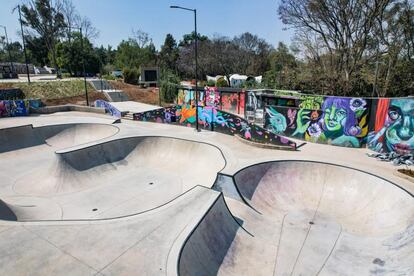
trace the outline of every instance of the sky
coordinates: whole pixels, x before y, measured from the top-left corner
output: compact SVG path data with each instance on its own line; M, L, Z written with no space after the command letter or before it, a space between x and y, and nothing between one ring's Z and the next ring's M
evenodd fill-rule
M204 35L211 36L218 34L230 37L246 32L250 32L257 35L276 47L279 41L289 44L293 35L292 30L283 30L284 26L278 17L277 10L278 0L153 0L72 0L80 14L89 18L93 24L100 32L99 36L94 42L95 46L108 45L115 47L123 40L131 36L133 29L148 32L158 50L163 43L166 35L170 32L178 42L184 34L192 32L194 28L193 13L184 10L170 9L169 5L175 5L197 9L197 24L198 32ZM21 39L16 35L19 28L17 10L12 14L12 9L22 1L16 0L0 0L0 25L6 26L10 40L15 41Z

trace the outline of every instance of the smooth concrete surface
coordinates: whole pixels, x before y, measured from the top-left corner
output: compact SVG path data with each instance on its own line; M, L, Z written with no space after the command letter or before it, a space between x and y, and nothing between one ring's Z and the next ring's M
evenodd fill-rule
M234 137L207 131L198 132L186 127L123 120L116 125L109 115L78 112L66 112L46 115L0 119L0 139L3 150L0 154L0 265L0 275L273 275L409 275L414 273L414 226L414 184L394 174L395 166L366 157L367 149L352 149L308 143L297 152L258 148L242 143Z
M123 113L126 112L136 113L148 111L160 108L159 106L146 104L133 101L115 101L110 103L113 106L121 112Z
M245 168L234 175L234 183L244 200L248 202L251 208L234 199L227 199L232 214L236 216L251 236L241 229L235 230L235 225L227 218L212 212L216 222L222 229L198 227L185 246L180 270L186 271L185 275L200 275L200 263L204 260L213 260L219 256L222 260L208 265L208 275L239 275L243 274L256 275L414 275L414 212L413 195L392 183L372 175L345 167L317 162L301 161L280 161L263 163ZM214 224L206 216L206 224ZM226 208L220 207L221 213Z

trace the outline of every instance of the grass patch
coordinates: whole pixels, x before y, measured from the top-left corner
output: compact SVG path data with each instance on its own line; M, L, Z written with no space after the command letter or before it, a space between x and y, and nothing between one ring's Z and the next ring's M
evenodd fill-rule
M45 100L46 99L57 99L76 96L83 95L84 93L84 80L54 80L52 81L45 81L33 82L30 84L22 82L10 83L0 83L0 88L20 88L24 93L26 98L39 99ZM87 84L88 93L96 90L88 83Z

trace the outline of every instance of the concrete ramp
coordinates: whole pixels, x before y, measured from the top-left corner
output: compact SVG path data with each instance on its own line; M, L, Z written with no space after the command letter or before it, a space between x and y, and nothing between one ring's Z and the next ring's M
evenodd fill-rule
M52 147L61 148L82 144L107 138L114 135L119 132L118 127L106 124L87 124L69 124L53 125L38 127L34 127L31 125L27 125L9 128L0 129L0 153L12 151L20 149L32 147L45 144Z
M212 206L210 215L194 230L182 252L181 275L368 275L372 274L387 275L414 275L414 199L412 195L395 184L373 175L349 168L330 164L302 161L280 161L259 164L243 169L234 175L234 182L243 200L238 200L234 196L225 198L231 212L251 235L239 230L235 231L235 226L231 216L221 214Z

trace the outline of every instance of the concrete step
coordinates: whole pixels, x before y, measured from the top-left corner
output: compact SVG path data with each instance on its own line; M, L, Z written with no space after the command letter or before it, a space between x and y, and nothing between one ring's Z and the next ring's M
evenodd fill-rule
M126 119L133 120L133 113L132 112L128 112L121 118Z

